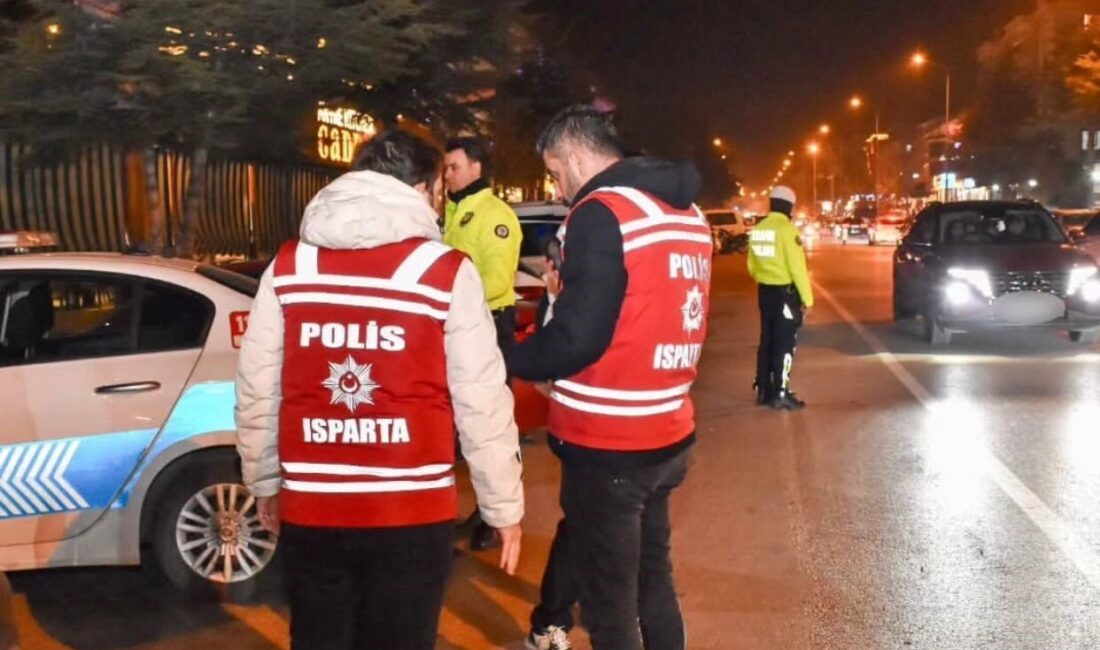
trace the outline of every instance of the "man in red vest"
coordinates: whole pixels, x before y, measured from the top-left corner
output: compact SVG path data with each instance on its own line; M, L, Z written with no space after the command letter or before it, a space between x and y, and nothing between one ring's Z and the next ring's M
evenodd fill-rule
M549 427L551 448L562 461L561 503L565 514L543 582L543 602L533 616L529 647L554 650L570 647L560 630L572 622L553 618L567 612L569 590L574 579L584 618L595 650L684 649L684 626L671 574L669 496L686 477L688 453L695 439L694 411L690 395L705 337L711 275L712 243L710 227L693 202L702 184L694 167L646 158L625 158L611 118L589 107L572 107L553 118L537 144L551 178L572 208L559 233L562 242L561 287L553 305L553 319L508 355L510 372L531 381L552 381Z
M498 529L503 542L501 566L511 575L518 561L524 504L518 438L504 364L478 272L465 256L441 243L433 205L440 192L441 152L407 132L391 131L379 135L359 151L352 170L323 189L306 208L299 240L286 243L262 278L240 354L237 382L238 445L245 484L255 497L263 525L281 533L294 650L334 650L368 648L427 650L433 648L451 559L456 500L453 429L456 424L484 521Z

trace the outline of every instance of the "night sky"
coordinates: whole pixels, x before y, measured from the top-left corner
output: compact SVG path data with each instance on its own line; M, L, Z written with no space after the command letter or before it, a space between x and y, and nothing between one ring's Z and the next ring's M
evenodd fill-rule
M609 96L615 99L634 139L655 151L682 156L687 142L709 141L711 134L730 140L738 153L735 166L751 185L763 184L774 172L784 151L805 143L816 126L825 120L840 130L855 128L859 118L846 111L846 100L855 92L881 104L884 126L909 125L937 115L943 104L943 78L939 72L915 73L904 66L907 55L919 47L952 68L956 81L959 106L967 102L972 87L977 48L1013 16L1033 9L1036 0L552 0L549 5L562 23L539 36L551 43L564 44L586 61Z

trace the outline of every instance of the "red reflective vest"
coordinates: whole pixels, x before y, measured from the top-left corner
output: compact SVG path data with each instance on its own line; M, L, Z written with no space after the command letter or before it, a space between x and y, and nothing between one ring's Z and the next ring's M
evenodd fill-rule
M454 464L453 414L446 377L444 331L454 280L464 256L441 243L416 239L365 250L330 250L295 241L284 245L274 261L274 286L283 310L285 329L281 403L279 413L279 453L283 477L280 501L281 519L295 525L329 527L392 527L452 521L457 515Z
M584 201L600 201L614 214L620 224L628 281L625 298L610 346L598 361L573 377L553 383L549 430L561 440L583 447L616 451L638 451L658 449L680 442L694 431L694 409L689 393L694 382L705 336L711 278L712 240L710 226L697 208L678 210L648 194L632 188L603 188L587 196ZM567 231L575 206L561 229Z

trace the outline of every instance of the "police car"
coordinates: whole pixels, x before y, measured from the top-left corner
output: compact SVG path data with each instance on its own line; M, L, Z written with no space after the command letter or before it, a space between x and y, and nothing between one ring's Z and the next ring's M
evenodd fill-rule
M150 553L171 582L188 591L217 592L230 597L251 591L269 571L278 540L260 527L254 502L242 485L235 448L234 379L237 354L257 284L253 279L197 262L118 254L60 254L0 255L0 409L6 421L0 438L0 569L13 570L96 565L137 565Z

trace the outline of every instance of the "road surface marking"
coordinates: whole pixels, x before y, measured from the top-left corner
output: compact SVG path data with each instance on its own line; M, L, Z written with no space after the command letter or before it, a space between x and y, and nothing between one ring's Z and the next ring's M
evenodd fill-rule
M1077 535L1067 523L1032 491L990 450L984 446L976 445L976 452L982 456L981 461L993 481L1024 513L1055 546L1073 563L1095 589L1100 589L1100 558L1088 544ZM814 282L815 289L857 333L865 341L891 373L913 394L926 410L932 411L935 405L935 398L899 361L897 356L888 350L883 343L860 322L820 283Z

